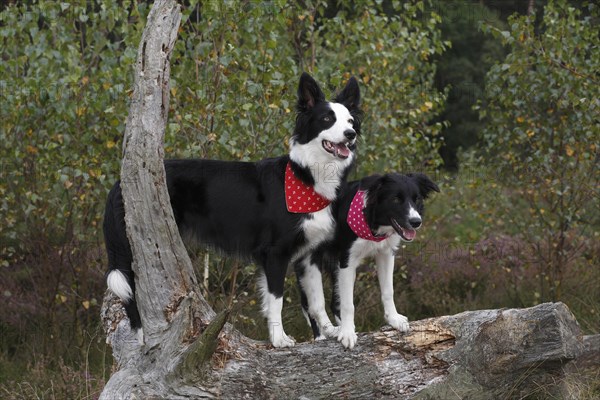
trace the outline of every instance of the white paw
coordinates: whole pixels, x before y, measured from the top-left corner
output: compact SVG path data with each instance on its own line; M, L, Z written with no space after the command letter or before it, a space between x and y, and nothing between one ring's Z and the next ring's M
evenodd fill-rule
M327 337L322 335L317 336L314 340L315 341L322 341L327 339Z
M330 323L326 325L321 327L320 330L322 334L326 338L337 338L339 334L340 330L340 328L333 325L333 324Z
M390 326L391 325L394 328L401 332L408 332L409 330L409 325L407 317L404 316L400 314L396 313L396 314L390 316L386 316L386 320Z
M292 337L288 336L282 331L275 334L274 333L270 339L270 340L273 346L273 347L278 348L291 347L295 346L295 341Z
M353 328L348 329L340 328L340 330L337 337L338 341L342 343L342 344L345 348L352 349L356 344L357 340L357 336Z

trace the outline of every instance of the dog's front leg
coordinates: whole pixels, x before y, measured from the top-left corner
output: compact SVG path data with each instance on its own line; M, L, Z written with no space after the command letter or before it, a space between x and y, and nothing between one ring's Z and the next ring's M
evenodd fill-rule
M310 261L310 255L301 260L296 266L296 271L301 292L305 298L307 305L305 312L310 324L316 323L318 334L314 340L337 337L338 332L338 328L333 325L326 312L322 275L317 265Z
M384 309L384 316L387 322L394 328L402 332L407 332L409 329L408 319L404 316L398 313L394 301L393 275L394 263L394 257L392 251L386 251L378 254L375 257L378 270L378 277L381 293L381 298Z
M286 335L283 328L282 319L283 295L283 291L285 280L285 270L281 273L274 272L273 270L266 270L259 279L259 284L262 294L263 313L267 319L269 334L269 338L272 345L277 348L284 347L291 347L295 345L294 339Z
M357 341L357 336L355 331L354 316L353 291L356 273L356 266L352 265L348 265L345 267L340 267L337 272L338 274L338 289L340 304L340 317L341 321L340 328L338 335L338 341L340 341L344 347L352 349L355 345Z

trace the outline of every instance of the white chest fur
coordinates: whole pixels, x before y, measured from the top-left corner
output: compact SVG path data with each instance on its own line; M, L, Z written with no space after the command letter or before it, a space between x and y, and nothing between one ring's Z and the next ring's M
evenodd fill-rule
M333 238L335 229L335 223L331 211L331 206L327 206L327 207L317 212L311 214L312 217L307 218L302 222L301 229L306 240L305 244L295 255L292 261L296 260L310 250L313 249L322 243Z
M312 214L312 218L308 218L303 221L302 226L307 243L307 244L311 249L325 241L333 238L335 223L331 211L331 206L327 206L326 208Z
M400 241L400 235L394 234L385 240L378 242L363 239L359 238L353 243L349 253L349 266L355 268L356 268L361 261L365 258L374 256L380 253L388 252L392 252L396 250Z

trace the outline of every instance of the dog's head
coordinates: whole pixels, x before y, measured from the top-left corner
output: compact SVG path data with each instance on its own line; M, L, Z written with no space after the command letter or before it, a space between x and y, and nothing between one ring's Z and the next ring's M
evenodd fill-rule
M350 78L342 91L330 102L326 101L324 95L316 81L308 73L303 73L300 79L298 93L296 127L292 138L290 155L293 160L304 167L312 167L316 164L323 165L333 162L348 166L353 162L356 145L356 139L360 131L360 92L357 81L354 77Z
M405 241L410 242L415 238L417 229L421 228L424 209L424 201L432 191L440 192L438 186L425 175L420 173L402 175L395 173L389 174L372 176L361 180L361 189L367 191L365 214L367 221L373 232L380 234L390 234L395 232Z

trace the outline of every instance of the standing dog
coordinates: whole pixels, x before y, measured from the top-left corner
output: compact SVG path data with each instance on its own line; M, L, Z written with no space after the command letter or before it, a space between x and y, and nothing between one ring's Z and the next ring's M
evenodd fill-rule
M295 263L304 314L312 327L315 338L320 338L321 332L328 336L332 336L331 331L336 332L338 340L347 348L353 348L357 340L354 321L353 289L357 268L365 257L375 257L385 319L393 327L403 332L408 331L409 327L407 318L397 312L393 297L393 281L394 253L401 241L411 242L416 237L416 230L422 226L423 202L433 190L439 193L439 188L425 174L411 174L403 175L391 174L370 176L361 180L349 183L335 204L336 232L334 239L323 244L311 254L304 257ZM326 313L320 268L326 268L330 270L333 281L333 295L331 307L340 327L334 329Z
M264 313L268 321L270 341L274 347L294 346L294 342L283 330L281 316L285 275L289 263L333 237L335 226L331 204L337 197L355 159L355 142L360 130L359 87L355 78L351 78L343 89L332 102L327 102L323 93L312 77L305 73L300 78L298 93L296 126L291 138L289 155L264 160L254 163L195 159L165 161L167 184L175 219L182 237L186 243L195 242L214 247L228 254L255 261L263 269L260 278ZM104 234L109 263L107 285L123 302L132 327L143 341L141 321L135 299L135 282L131 266L132 255L125 228L123 200L119 181L109 193L104 219Z

